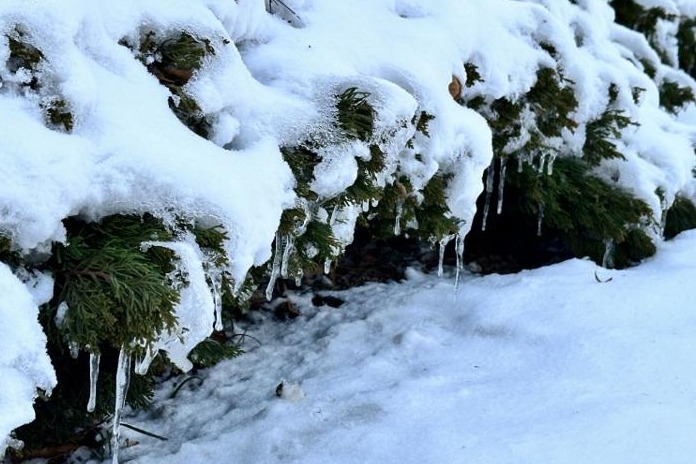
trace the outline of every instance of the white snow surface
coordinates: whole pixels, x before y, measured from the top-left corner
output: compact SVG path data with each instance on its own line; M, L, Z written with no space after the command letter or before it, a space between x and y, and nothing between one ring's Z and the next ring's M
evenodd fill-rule
M199 373L171 399L170 394L183 377L161 385L154 410L124 418L124 422L169 438L166 443L125 429L123 434L138 444L121 450L121 462L140 463L194 464L215 462L256 463L434 463L520 463L691 464L696 453L696 411L695 329L696 230L661 245L657 255L635 269L607 271L586 260L572 260L544 268L511 275L463 275L458 294L454 295L452 278L439 278L411 270L405 283L373 284L334 294L347 302L339 308L311 306L311 295L290 296L303 314L291 322L272 321L269 315L259 315L260 323L240 327L258 340L246 339L246 355ZM275 388L282 380L288 391L277 398Z

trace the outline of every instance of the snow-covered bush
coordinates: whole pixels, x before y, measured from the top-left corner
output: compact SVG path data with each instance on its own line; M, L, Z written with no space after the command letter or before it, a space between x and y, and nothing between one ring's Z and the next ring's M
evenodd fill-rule
M127 397L124 387L133 368L143 374L160 349L181 369L190 369L189 351L222 325L221 301L241 300L262 282L271 298L276 278L299 278L311 262L327 268L352 241L356 224L362 222L396 235L405 233L444 248L454 239L459 270L463 264L464 240L472 228L494 230L505 217L507 232L555 237L572 253L624 267L654 253L654 242L695 224L694 189L696 4L688 0L436 0L273 1L225 0L150 2L26 2L11 0L0 5L0 234L3 238L1 285L33 315L40 310L57 372L71 348L83 354L96 382L101 353L112 359L111 397L108 407L95 407L95 383L88 402L101 418L117 405L112 440L118 442L118 411ZM46 338L32 328L17 340L3 336L3 351L17 354L16 343L26 344L33 361L5 363L26 387L50 390L54 381L44 355ZM31 418L32 396L24 394L18 409L4 412L3 436ZM53 294L30 300L26 294L36 282L53 282Z

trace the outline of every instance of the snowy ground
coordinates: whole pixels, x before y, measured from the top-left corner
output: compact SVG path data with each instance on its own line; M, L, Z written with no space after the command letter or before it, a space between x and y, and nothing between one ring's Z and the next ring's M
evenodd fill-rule
M618 271L603 270L589 261L577 260L514 275L465 276L455 297L452 280L411 272L406 282L388 285L369 285L338 294L346 303L339 308L311 306L311 294L294 298L304 315L288 324L269 320L247 328L262 344L247 341L248 354L199 374L204 382L189 381L173 400L167 398L176 385L163 384L154 411L124 418L125 422L170 438L166 443L125 429L124 436L140 443L121 450L121 462L182 464L211 463L467 463L485 464L598 463L694 463L696 448L696 230L663 245L656 257L633 269ZM274 394L280 381L290 386L283 399Z

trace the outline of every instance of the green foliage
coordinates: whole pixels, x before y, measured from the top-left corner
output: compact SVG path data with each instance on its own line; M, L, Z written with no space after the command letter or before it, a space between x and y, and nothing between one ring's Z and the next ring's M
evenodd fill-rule
M564 78L561 73L551 68L542 68L537 73L537 81L527 94L516 101L512 101L506 98L499 98L486 107L478 107L480 111L488 121L493 133L493 144L494 152L498 157L511 155L516 156L520 154L556 154L556 149L549 143L549 139L561 137L564 130L574 131L578 124L571 118L578 104L571 82ZM534 114L533 122L522 116L526 114ZM516 142L522 138L526 140L522 147Z
M74 119L72 114L69 110L67 103L64 99L52 99L43 105L43 106L48 122L54 127L63 129L68 132L71 132L74 126Z
M142 36L137 46L131 43L127 38L121 39L120 43L135 52L136 56L159 81L163 85L169 89L172 95L168 100L169 107L181 122L198 135L208 139L211 123L198 104L183 88L202 65L206 56L214 55L215 51L208 39L195 37L186 32L181 32L171 37L165 38L158 37L155 32L151 31Z
M521 136L522 127L521 116L523 108L523 104L510 101L506 98L500 98L491 103L490 107L486 110L484 110L493 133L493 146L494 152L497 156L501 156L510 142L515 139Z
M657 35L657 25L659 20L673 21L677 19L677 16L669 13L662 8L658 7L645 8L633 0L611 0L610 4L613 8L615 12L616 22L644 34L653 48L659 55L663 62L668 62L667 56L667 52L660 47L659 41Z
M645 231L638 228L630 228L627 232L624 240L614 247L612 259L614 263L614 267L621 269L640 263L644 259L654 255L657 250L655 245L652 240Z
M629 242L630 225L640 225L651 216L651 210L646 203L592 175L589 164L580 159L567 157L558 159L555 163L553 175L539 174L537 170L525 164L519 172L512 171L508 176L508 185L514 190L507 195L512 198L508 208L516 208L530 217L536 218L542 208L544 229L551 229L550 233L557 233L568 247L578 256L588 256L600 263L604 253L606 239L618 245L623 244L627 247L626 254L631 257L644 254L645 244L634 234Z
M322 159L316 153L306 146L296 146L294 147L281 147L280 150L284 160L289 166L294 176L296 184L295 191L298 196L315 202L319 197L310 188L310 184L314 178L314 169Z
M372 143L369 147L370 153L369 158L357 158L358 171L356 181L343 192L334 198L320 199L317 193L311 190L310 186L314 178L314 170L321 161L321 156L317 153L320 148L331 142L317 138L292 147L281 147L281 153L293 172L296 182L295 191L305 204L305 208L295 207L283 212L278 232L282 240L289 240L293 243L292 252L288 261L291 275L298 276L306 269L315 267L317 262L335 258L341 247L325 218L314 217L319 209L331 210L353 204L359 204L381 198L383 188L377 185L377 175L385 169L385 156L377 144ZM369 93L359 90L355 87L350 87L335 97L336 118L335 123L339 138L356 139L367 143L371 142L374 136L375 111L369 102Z
M62 97L55 95L49 95L41 80L41 68L45 60L43 53L29 42L29 37L17 27L8 37L9 49L9 57L6 64L9 70L15 74L21 70L27 71L29 78L22 84L25 88L42 96L41 106L46 124L49 128L63 130L70 133L74 126L74 116L70 110L68 102Z
M593 166L597 166L605 159L625 159L613 141L620 138L622 129L624 129L630 125L637 125L628 118L623 111L607 109L600 117L586 124L586 139L583 148L583 157L586 162Z
M696 228L696 205L688 199L680 196L677 196L671 207L667 210L664 231L664 237L669 240L684 231Z
M224 266L230 262L223 244L229 239L228 234L222 225L216 225L209 227L203 227L198 224L188 226L193 234L197 245L202 249L206 250L212 259L211 263L219 267Z
M686 72L692 77L696 78L696 18L689 18L681 21L679 27L676 37L678 41L678 47L679 67Z
M168 98L168 105L172 111L182 123L199 136L204 138L208 138L211 124L195 100L180 88L171 88L173 96Z
M189 353L189 358L196 368L204 368L213 366L223 360L235 358L243 354L243 350L238 345L219 341L213 338L208 338L200 343Z
M688 103L696 101L696 98L692 88L686 87L681 87L678 83L666 80L659 86L660 98L660 105L672 113L676 113Z
M215 52L209 40L205 39L198 39L183 31L177 38L165 40L158 45L157 50L161 56L161 63L165 66L173 66L177 68L191 71L199 69L201 67L204 57L209 54L215 55Z
M465 63L464 66L467 77L465 83L465 87L469 88L474 86L478 82L483 82L484 80L480 74L477 66L471 63Z
M171 235L156 218L118 215L105 218L101 223L87 223L77 220L65 220L68 236L67 245L59 244L54 245L51 267L56 280L56 304L65 302L69 308L59 329L68 343L75 343L79 346L87 346L95 352L104 343L118 350L121 346L138 354L144 348L133 341L151 342L156 334L173 326L175 322L174 307L178 301L178 294L174 287L182 283L172 281L174 255L171 249L152 247L143 252L143 243L152 240L170 240Z
M451 216L446 203L446 192L447 182L453 177L449 174L435 174L425 186L422 191L423 199L415 210L415 215L418 226L418 230L413 234L432 243L441 239L446 236L458 232L458 227L457 220Z
M413 118L412 124L414 124L417 131L421 133L427 137L431 137L428 129L429 123L436 117L430 114L425 111L421 111L418 115Z
M373 137L375 112L368 100L369 92L358 91L356 87L350 87L336 97L337 121L338 125L345 135L351 138L355 138L367 142Z
M42 52L32 45L26 42L26 35L16 29L14 34L16 37L9 36L8 39L10 52L7 65L9 70L15 73L20 69L25 69L31 71L36 71L40 63L44 60L44 56Z
M616 22L623 25L640 32L652 39L656 33L657 22L661 19L670 21L676 19L675 15L667 13L664 9L657 7L646 9L633 0L611 0L610 3L615 12L615 18Z
M574 130L578 124L570 117L578 105L574 89L569 85L571 82L565 79L562 75L552 68L542 68L537 73L537 81L526 96L531 109L536 116L537 129L546 137L560 137L563 128Z
M16 268L20 266L22 262L22 258L19 252L14 248L11 240L9 237L5 236L0 233L0 262L4 263L12 268Z
M385 155L377 145L370 145L370 159L357 158L358 169L358 173L355 183L346 189L345 193L339 196L341 202L345 204L360 204L367 201L378 200L382 195L382 188L377 185L376 181L377 176L385 167Z
M340 244L336 239L330 225L324 222L316 221L310 221L307 225L304 233L296 239L296 246L302 268L311 267L314 262L322 262L328 259L334 259L336 250L340 249ZM314 248L316 255L310 256L307 251Z

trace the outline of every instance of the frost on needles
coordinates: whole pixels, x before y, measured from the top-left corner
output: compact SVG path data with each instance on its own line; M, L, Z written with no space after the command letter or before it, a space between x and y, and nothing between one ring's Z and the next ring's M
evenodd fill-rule
M5 289L4 326L26 328L3 337L1 366L22 378L18 413L0 414L1 451L25 441L24 455L90 431L115 412L111 434L114 450L118 450L119 418L124 402L137 409L150 403L154 373L177 366L182 371L240 353L233 342L208 338L214 330L223 335L231 311L241 311L258 287L272 299L278 279L302 280L307 269L330 269L362 226L377 236L407 235L444 250L454 241L459 273L466 261L500 253L510 243L560 246L564 253L628 267L655 252L655 243L696 225L694 178L696 6L689 0L541 0L511 1L413 0L332 2L284 1L238 0L139 2L65 3L9 1L0 5L0 151L0 287ZM35 401L38 389L52 394L50 401Z

